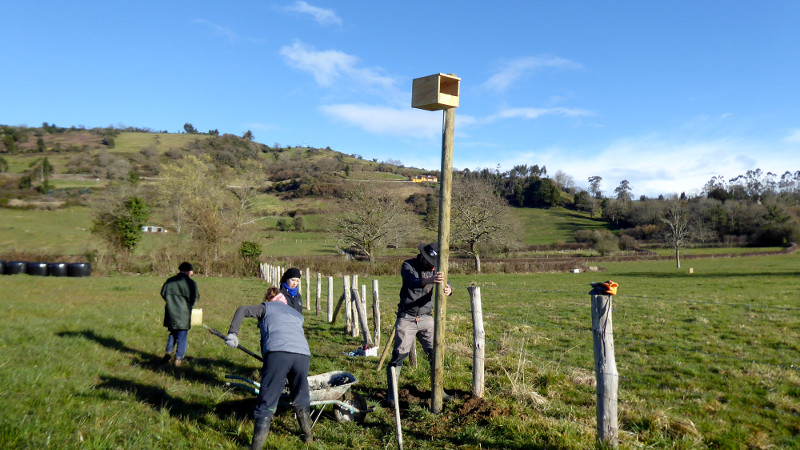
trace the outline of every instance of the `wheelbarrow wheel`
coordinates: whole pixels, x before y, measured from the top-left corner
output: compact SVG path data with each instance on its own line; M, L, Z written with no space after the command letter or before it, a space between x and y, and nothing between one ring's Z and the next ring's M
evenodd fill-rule
M348 390L341 401L349 405L361 412L352 412L343 406L337 405L334 406L334 415L337 421L342 422L353 421L359 423L363 422L366 416L367 404L365 399L359 394Z

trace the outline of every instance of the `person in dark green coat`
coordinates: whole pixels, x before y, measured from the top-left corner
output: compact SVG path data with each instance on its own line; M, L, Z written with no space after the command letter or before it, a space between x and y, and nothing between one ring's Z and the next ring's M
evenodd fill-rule
M193 307L199 299L199 293L196 283L190 278L193 274L193 266L187 262L182 262L179 266L179 273L169 278L162 287L161 295L165 302L164 326L169 330L166 350L162 363L167 364L174 358L174 368L180 368L184 359L188 345L188 331L191 327L191 312Z

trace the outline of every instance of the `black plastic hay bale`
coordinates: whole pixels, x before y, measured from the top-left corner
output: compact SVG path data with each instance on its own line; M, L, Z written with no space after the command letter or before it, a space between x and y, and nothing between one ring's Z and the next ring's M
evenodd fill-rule
M89 276L91 272L91 267L90 263L70 263L67 268L68 276L73 277L80 277Z
M48 263L47 266L47 270L48 276L52 276L61 277L68 276L68 268L66 263Z
M27 262L21 261L10 261L6 263L6 274L11 275L25 273L27 264Z
M26 272L28 275L43 276L47 276L47 263L32 262L28 262L26 268Z
M0 275L5 274L6 263L4 260L0 260Z

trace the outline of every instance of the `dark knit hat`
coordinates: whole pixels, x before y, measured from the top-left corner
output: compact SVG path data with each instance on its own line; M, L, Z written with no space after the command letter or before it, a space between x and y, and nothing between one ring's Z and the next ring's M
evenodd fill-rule
M286 270L281 278L281 282L293 278L300 278L303 276L302 275L301 271L297 268L292 267Z
M193 271L193 265L187 262L182 262L179 266L179 271L182 272L186 272Z
M420 253L431 265L435 267L437 263L439 248L438 244L434 243L429 244L421 244L417 247Z

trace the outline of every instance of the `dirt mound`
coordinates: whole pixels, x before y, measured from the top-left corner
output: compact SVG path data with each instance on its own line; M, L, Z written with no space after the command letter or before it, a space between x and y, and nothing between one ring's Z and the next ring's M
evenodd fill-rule
M481 421L485 422L496 417L509 415L510 411L508 407L501 407L483 398L475 397L470 394L469 393L463 404L458 410L458 414L463 417L469 417L473 418L477 421Z

